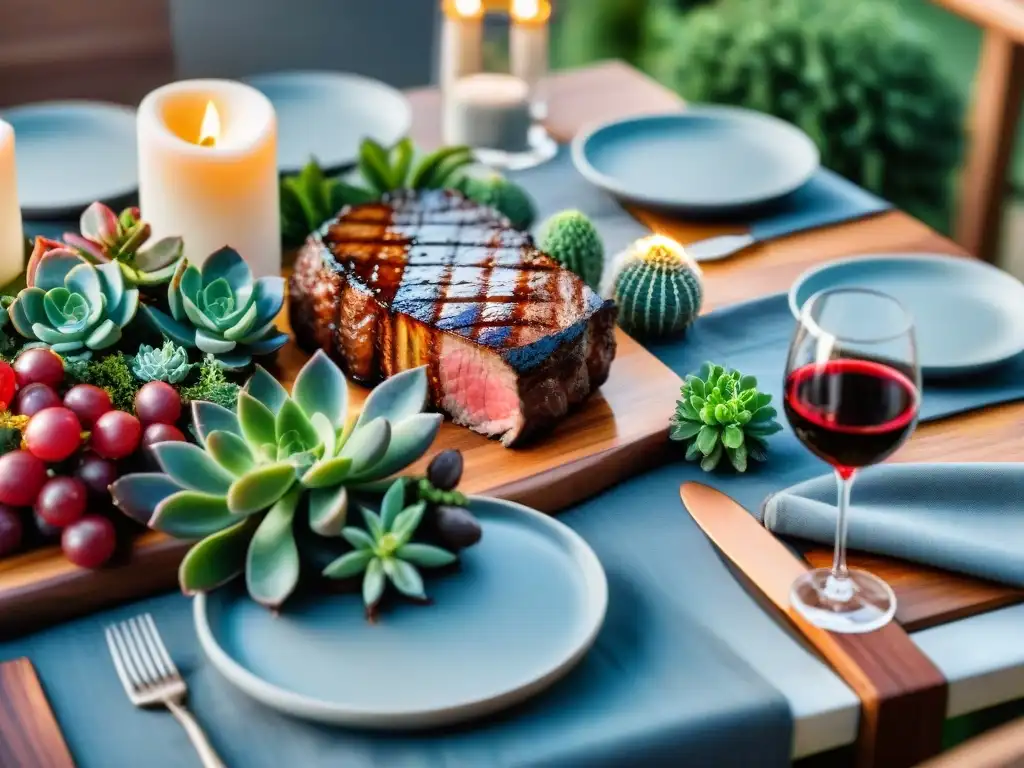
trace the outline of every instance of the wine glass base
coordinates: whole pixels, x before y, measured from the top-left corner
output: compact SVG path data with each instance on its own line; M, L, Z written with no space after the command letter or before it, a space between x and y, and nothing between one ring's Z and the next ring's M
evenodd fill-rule
M830 585L831 569L821 568L809 571L794 582L790 594L790 601L794 608L813 625L837 633L854 634L871 632L884 626L892 620L896 609L896 597L890 586L879 578L865 571L853 569L849 571L849 581L843 584L847 589L848 599L841 599L847 595L837 593L834 583Z

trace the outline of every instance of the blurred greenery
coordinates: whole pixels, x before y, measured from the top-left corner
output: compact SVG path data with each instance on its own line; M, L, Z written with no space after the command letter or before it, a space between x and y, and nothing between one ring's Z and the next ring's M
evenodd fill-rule
M947 231L954 176L962 154L965 83L956 80L949 69L947 40L940 45L930 31L895 0L569 0L562 4L554 49L557 65L575 65L603 58L618 57L637 65L691 101L738 104L777 115L802 127L820 146L824 164L941 229ZM961 57L971 55L969 42L955 49Z

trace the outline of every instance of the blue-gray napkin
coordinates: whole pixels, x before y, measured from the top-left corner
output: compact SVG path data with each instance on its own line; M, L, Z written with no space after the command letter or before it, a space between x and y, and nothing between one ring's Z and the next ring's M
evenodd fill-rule
M884 555L1023 587L1024 575L1024 465L984 463L950 464L893 464L869 468L857 475L848 520L848 546L853 549ZM830 544L834 541L836 518L836 479L830 474L806 481L770 497L764 508L764 526L775 533Z

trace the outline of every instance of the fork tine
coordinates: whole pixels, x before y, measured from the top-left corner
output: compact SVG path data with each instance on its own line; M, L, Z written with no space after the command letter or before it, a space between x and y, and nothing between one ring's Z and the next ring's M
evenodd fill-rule
M148 687L153 685L155 681L150 671L144 666L137 647L131 635L127 622L121 622L119 625L119 635L123 640L126 649L136 670L138 673L144 687Z
M138 655L148 675L150 684L155 684L160 682L164 676L159 670L152 657L152 654L146 645L138 628L138 618L134 617L125 623L131 639L133 647L137 649Z
M180 674L169 654L156 627L151 614L147 613L142 616L142 621L143 625L148 627L149 635L152 639L156 648L159 657L174 677L180 677Z
M166 680L175 678L173 674L167 667L162 658L158 647L152 636L152 633L143 616L132 618L133 627L137 628L147 651L150 659L153 664L157 669L162 679Z
M122 681L128 691L136 691L143 687L142 678L135 669L117 625L110 625L106 630L108 641L115 666L119 673L123 672Z

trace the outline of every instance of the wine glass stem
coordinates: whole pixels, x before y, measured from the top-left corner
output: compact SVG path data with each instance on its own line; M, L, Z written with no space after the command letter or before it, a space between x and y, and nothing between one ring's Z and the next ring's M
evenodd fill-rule
M831 573L826 582L825 595L829 600L840 603L845 603L853 596L854 588L849 576L846 559L847 515L854 476L852 471L844 472L837 470L836 475L838 487L837 523L836 528L834 559Z

